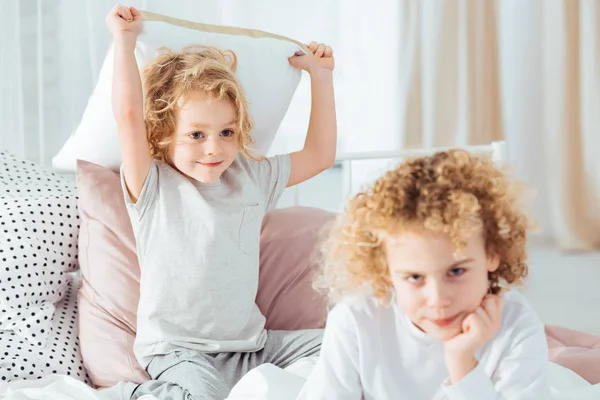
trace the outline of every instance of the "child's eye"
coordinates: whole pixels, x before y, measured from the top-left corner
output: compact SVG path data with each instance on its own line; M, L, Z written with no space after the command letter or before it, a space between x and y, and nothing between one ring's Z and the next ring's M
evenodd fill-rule
M460 275L464 274L465 270L464 268L455 268L450 271L450 275L454 277L458 276L462 276Z
M192 139L199 139L203 137L203 134L199 132L194 132L189 135Z
M412 283L417 283L421 282L423 278L421 275L418 275L414 274L416 275L411 275L406 278L407 280L408 281Z
M231 130L228 129L223 131L222 130L221 135L225 137L229 137L234 135L234 132Z

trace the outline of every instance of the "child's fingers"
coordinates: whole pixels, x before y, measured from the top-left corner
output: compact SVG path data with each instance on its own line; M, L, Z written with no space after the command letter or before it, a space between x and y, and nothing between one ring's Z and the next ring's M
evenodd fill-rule
M122 18L128 21L133 20L133 16L130 9L129 8L125 6L124 6L121 5L117 6L116 14Z
M471 329L476 331L477 334L480 334L488 328L492 324L491 319L489 315L482 307L478 307L474 313L476 317Z
M315 57L319 58L323 57L323 56L325 49L325 45L321 43L322 44L319 44L317 49L314 54L315 56Z
M490 319L495 319L497 312L497 305L496 301L493 297L489 296L491 297L486 297L486 298L483 302L482 307L483 309Z
M333 51L332 47L328 46L326 46L324 52L323 56L326 57L332 57L333 53Z
M495 299L496 302L497 314L498 317L501 317L503 309L504 300L502 296L497 296Z
M484 304L487 304L489 309L497 313L502 311L503 299L501 296L497 295L488 295L484 301Z
M466 316L462 322L462 329L464 333L466 333L470 332L477 319L475 312Z
M313 41L309 43L308 47L310 51L314 53L317 49L318 47L318 43L314 41Z
M502 296L492 295L487 296L482 305L482 307L487 315L490 321L492 326L500 325L502 318L503 301Z
M113 6L110 12L111 14L115 15L119 15L119 11L122 6L123 5L117 4Z
M140 16L141 16L141 12L134 7L130 7L130 12L133 17L134 18Z

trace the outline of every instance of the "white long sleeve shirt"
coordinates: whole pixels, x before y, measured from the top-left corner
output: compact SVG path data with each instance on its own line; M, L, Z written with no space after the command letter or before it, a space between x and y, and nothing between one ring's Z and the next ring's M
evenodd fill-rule
M340 303L329 314L320 357L298 398L309 400L479 400L545 400L552 397L546 377L548 365L548 352L544 326L522 295L514 291L505 294L501 332L496 337L477 352L478 366L459 382L450 386L444 358L444 344L416 328L393 302L388 308L381 305L373 298L353 298Z

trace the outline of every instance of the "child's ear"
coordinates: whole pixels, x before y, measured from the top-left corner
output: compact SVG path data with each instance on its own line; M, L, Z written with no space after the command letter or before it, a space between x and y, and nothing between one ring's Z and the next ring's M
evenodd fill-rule
M488 272L494 272L499 268L500 262L500 256L495 252L491 252L489 255L487 260L488 264Z

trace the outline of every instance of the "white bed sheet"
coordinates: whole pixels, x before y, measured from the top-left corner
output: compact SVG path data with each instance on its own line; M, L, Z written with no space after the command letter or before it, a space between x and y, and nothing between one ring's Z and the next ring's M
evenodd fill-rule
M281 369L270 364L263 365L248 373L233 389L228 400L290 400L295 398L314 364L315 358L308 358L300 361L286 370ZM52 375L36 381L20 381L0 384L0 400L100 400L95 391L83 383L71 377L63 375ZM555 400L600 400L600 385L591 385L572 371L551 362L549 370ZM144 396L143 400L156 400L150 396Z

